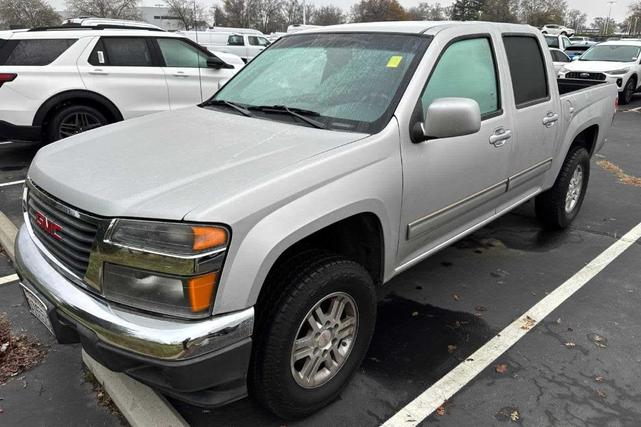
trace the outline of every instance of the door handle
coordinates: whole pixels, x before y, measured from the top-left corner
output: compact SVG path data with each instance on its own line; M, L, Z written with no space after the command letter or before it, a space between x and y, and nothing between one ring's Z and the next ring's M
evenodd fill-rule
M94 69L89 71L89 74L96 75L108 75L109 73L101 69Z
M186 78L190 76L189 75L184 73L185 72L179 71L173 74L174 77Z
M553 112L549 112L545 118L543 120L543 125L549 128L550 127L559 120L559 115Z
M490 144L494 145L496 148L501 147L506 144L508 140L512 139L512 131L504 128L498 128L495 132L489 139Z

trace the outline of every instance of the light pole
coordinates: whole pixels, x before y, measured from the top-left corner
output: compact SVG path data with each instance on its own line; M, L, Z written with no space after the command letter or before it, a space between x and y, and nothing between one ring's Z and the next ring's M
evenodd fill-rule
M302 4L303 6L303 25L306 25L306 0L303 0Z
M607 38L608 33L609 25L611 17L612 6L617 2L614 0L609 0L607 3L610 5L609 10L608 17L606 23L604 32L604 36L606 36Z

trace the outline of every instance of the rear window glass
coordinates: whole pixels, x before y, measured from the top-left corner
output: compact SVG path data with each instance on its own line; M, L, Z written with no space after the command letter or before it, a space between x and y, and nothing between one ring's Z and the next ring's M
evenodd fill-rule
M538 41L535 37L525 36L505 36L504 40L511 76L516 103L516 107L525 107L536 102L546 100L549 93L547 79L546 65Z
M96 46L89 59L89 62L94 65L125 66L153 66L152 58L146 38L124 37L103 37Z
M0 64L6 65L27 66L42 66L50 64L56 59L72 45L74 44L77 39L31 39L29 40L11 40L2 44L0 41Z

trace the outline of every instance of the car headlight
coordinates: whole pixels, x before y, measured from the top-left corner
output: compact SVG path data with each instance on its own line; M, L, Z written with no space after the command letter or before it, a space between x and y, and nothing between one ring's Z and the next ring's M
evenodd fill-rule
M630 68L623 68L625 69L621 69L610 71L606 71L605 74L616 75L623 75L629 72Z
M210 314L229 238L228 229L218 226L117 219L106 232L102 258L102 293L108 300L132 307L156 313L193 319L205 317Z

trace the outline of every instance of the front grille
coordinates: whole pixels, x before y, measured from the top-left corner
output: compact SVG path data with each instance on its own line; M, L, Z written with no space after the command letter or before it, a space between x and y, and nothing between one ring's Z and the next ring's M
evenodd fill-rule
M566 78L577 79L597 80L604 81L606 80L606 75L602 73L598 73L578 72L571 72L566 74Z
M80 278L84 277L88 266L91 249L97 234L98 220L63 204L31 185L28 190L26 207L30 224L34 234L42 244L58 262ZM46 230L51 223L57 226L54 232L57 238ZM40 217L40 224L37 222Z

